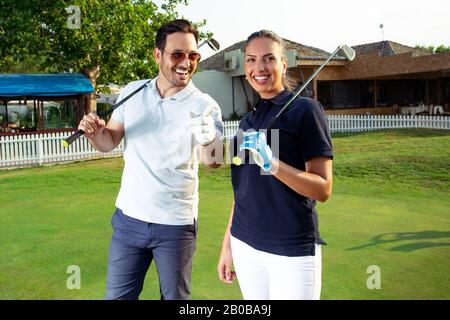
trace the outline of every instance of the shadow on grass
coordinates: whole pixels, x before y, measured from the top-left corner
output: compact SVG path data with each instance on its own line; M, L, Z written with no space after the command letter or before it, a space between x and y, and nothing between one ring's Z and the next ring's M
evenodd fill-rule
M363 245L347 249L351 251L359 250L374 246L385 244L393 243L397 243L401 241L409 241L416 240L414 243L402 244L389 249L391 251L396 251L407 252L435 247L446 246L450 246L450 242L440 242L420 241L416 241L419 240L433 240L449 238L450 240L450 231L422 231L418 232L389 233L387 233L376 236L372 239L370 243Z

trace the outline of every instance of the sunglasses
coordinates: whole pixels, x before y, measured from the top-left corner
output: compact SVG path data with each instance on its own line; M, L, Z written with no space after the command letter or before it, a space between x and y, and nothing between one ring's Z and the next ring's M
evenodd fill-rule
M161 52L169 54L172 62L177 64L182 62L186 59L186 55L191 63L198 63L201 58L201 57L200 53L194 51L186 53L182 51L177 51L169 52L162 49L159 49Z

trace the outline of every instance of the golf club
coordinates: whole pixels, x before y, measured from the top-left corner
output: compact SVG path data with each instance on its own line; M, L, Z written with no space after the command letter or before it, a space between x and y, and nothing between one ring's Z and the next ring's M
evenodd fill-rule
M207 39L198 46L198 48L201 48L204 44L208 44L209 47L214 51L218 51L220 49L220 45L215 39L211 38Z
M123 99L119 102L111 107L111 108L104 111L98 114L99 118L103 118L111 113L118 107L144 88L153 78L144 83L144 84ZM69 147L71 144L85 133L83 130L79 129L73 134L67 138L61 141L64 147ZM216 40L212 38L208 38L199 45L198 48L202 47L206 42L213 51L219 51L220 45Z
M294 94L283 106L281 109L270 122L267 128L268 132L279 117L287 108L300 94L329 61L340 51L342 52L346 59L350 61L354 60L356 54L354 49L346 45L341 45L335 49L335 50L321 66L310 76L307 80ZM245 149L237 154L232 160L233 164L240 166L245 158Z
M111 107L111 108L97 114L100 118L104 118L105 117L111 113L117 108L133 96L144 88L153 78L144 83L144 84L130 94L119 102ZM62 141L63 146L67 148L68 147L76 140L80 137L85 133L82 129L78 129L75 133L70 136Z

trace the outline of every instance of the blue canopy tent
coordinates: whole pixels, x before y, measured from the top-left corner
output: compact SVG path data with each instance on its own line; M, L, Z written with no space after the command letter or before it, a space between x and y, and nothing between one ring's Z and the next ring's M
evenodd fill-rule
M0 116L4 115L0 124L3 132L18 132L19 128L12 123L8 116L8 103L14 101L18 101L19 105L25 105L32 100L34 108L32 115L34 126L34 130L39 130L52 129L57 127L46 126L44 108L44 102L55 101L66 107L71 104L72 112L70 126L74 127L77 122L84 114L85 99L87 94L94 92L94 89L88 79L83 74L0 74L0 99L4 107L4 114L0 108ZM65 116L60 114L61 117Z

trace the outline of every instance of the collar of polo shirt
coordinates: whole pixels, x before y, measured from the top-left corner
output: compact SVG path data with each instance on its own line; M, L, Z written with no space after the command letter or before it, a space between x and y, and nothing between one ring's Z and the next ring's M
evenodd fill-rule
M155 78L155 79L150 82L150 83L146 85L149 86L152 90L158 99L165 101L182 101L188 98L194 90L194 86L191 79L189 82L186 86L186 87L181 90L174 95L168 97L162 98L161 97L158 90L157 91L156 85L158 77Z
M282 105L285 103L292 97L293 93L292 91L286 89L282 91L277 95L269 100L272 104L277 105Z

